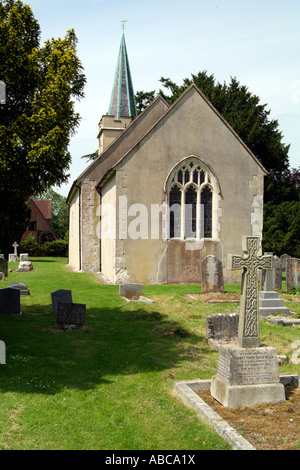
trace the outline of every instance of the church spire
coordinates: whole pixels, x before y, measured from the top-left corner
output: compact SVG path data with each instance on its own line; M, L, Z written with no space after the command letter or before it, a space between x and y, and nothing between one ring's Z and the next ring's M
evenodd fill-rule
M123 31L116 70L110 105L108 114L114 116L118 121L121 116L128 116L133 119L137 116L137 112L133 86L129 64L125 39L124 28L123 26Z

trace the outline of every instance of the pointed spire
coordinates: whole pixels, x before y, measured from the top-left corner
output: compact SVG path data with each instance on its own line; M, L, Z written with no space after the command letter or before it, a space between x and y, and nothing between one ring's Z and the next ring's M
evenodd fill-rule
M135 99L131 75L127 52L124 32L123 31L120 47L114 82L109 110L108 114L114 116L118 121L121 116L129 116L133 119L137 116L137 112Z

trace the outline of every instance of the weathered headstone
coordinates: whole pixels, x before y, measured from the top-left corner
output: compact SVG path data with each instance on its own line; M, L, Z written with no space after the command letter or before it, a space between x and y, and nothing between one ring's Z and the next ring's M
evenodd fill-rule
M1 289L0 290L0 314L6 314L21 315L20 294L20 290L14 288L9 287Z
M283 271L285 272L286 270L286 265L287 259L291 258L291 256L287 254L282 254L280 258L282 270Z
M3 255L0 255L0 272L4 273L5 277L9 276L8 275L8 263L6 259L5 259Z
M272 255L274 254L270 252L265 252L265 255L267 255L273 256L273 264L273 269L271 270L262 270L261 273L261 290L268 291L281 290L282 288L282 265L280 259L276 256Z
M257 269L263 269L268 270L272 269L272 256L259 256L260 244L259 237L246 237L242 239L243 256L229 255L229 268L234 269L243 269L242 280L241 305L239 317L238 340L237 345L221 345L218 366L216 375L212 377L211 386L211 394L214 398L225 406L234 408L253 405L266 402L275 403L285 400L284 386L280 383L277 354L275 349L267 346L260 346L259 329L258 294L258 278Z
M57 323L59 327L64 327L70 325L76 327L81 327L85 325L86 306L85 304L67 303L59 302L58 304L57 319Z
M288 258L286 264L286 291L287 293L291 292L292 288L295 287L299 287L300 285L300 259L296 258Z
M10 283L8 287L16 288L20 290L20 294L23 295L30 295L30 292L26 284L24 283L19 282Z
M20 262L30 261L29 260L29 254L27 253L23 253L21 254L20 255Z
M225 313L221 314L214 314L206 317L206 336L209 346L216 350L219 350L221 344L222 344L238 340L237 339L238 331L238 325L239 313Z
M213 292L219 292L224 293L224 284L222 263L218 260L215 256L209 255L201 263L201 278L202 292L203 294Z
M61 289L51 293L52 305L53 314L57 314L58 312L58 304L59 302L64 303L73 303L72 296L72 290Z
M0 272L0 282L5 281L5 276L3 272Z
M138 300L143 294L143 286L139 284L121 284L119 287L119 295L126 298L126 299L133 300Z

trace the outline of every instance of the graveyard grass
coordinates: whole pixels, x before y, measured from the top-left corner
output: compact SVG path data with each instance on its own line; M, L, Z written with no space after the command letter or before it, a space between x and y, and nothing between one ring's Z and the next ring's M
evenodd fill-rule
M144 286L144 295L157 303L152 304L127 302L119 296L118 286L100 284L95 275L69 272L64 258L33 258L34 272L24 273L10 273L0 287L5 287L13 281L25 282L31 293L30 297L21 296L22 317L0 315L0 339L5 342L7 350L6 365L0 365L0 423L0 449L89 450L225 450L231 447L207 425L199 420L195 412L186 407L173 392L173 382L182 380L209 379L216 373L218 354L206 345L206 316L215 313L236 312L237 304L210 304L193 300L185 294L200 294L202 289L197 285L176 285ZM86 329L81 331L61 331L53 329L56 318L52 313L51 292L60 289L72 289L73 302L86 304ZM300 326L285 328L261 320L261 341L275 347L279 355L293 355L292 343L300 338ZM289 361L280 366L280 374L300 374L300 366ZM240 293L240 285L225 285L225 292ZM300 302L286 302L291 309L300 313ZM9 263L9 268L16 269L18 263Z

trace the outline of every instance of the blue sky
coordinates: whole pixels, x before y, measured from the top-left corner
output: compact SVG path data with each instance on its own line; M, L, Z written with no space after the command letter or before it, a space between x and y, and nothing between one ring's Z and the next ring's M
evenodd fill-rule
M235 77L253 93L259 96L262 104L266 103L271 112L270 118L278 120L284 143L291 144L290 155L290 167L300 167L300 32L299 28L300 0L253 0L247 2L239 0L80 0L24 0L32 9L42 31L42 42L53 37L63 37L68 29L74 28L78 38L78 54L82 62L87 79L84 99L77 103L76 108L82 119L77 134L71 139L70 150L72 156L71 175L68 184L55 189L66 197L72 183L88 164L81 157L96 150L98 145L97 140L98 124L101 117L108 109L122 31L120 22L126 18L126 41L134 87L135 91L160 90L160 76L167 77L181 85L183 79L204 70L211 74L220 82L229 81L231 76Z

